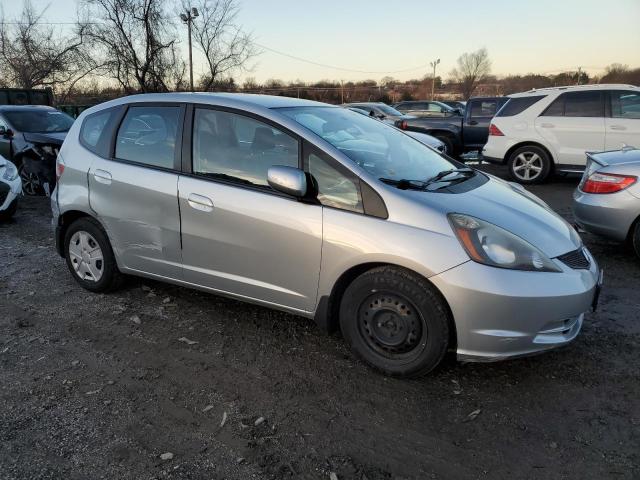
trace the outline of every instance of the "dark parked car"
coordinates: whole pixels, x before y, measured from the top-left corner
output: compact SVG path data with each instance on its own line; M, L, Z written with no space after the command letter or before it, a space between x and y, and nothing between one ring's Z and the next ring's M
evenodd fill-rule
M28 195L43 195L52 192L56 182L55 167L58 151L74 121L70 116L52 107L44 106L19 106L5 105L0 107L0 155L13 162L18 168L22 182L23 192Z
M488 138L488 132L490 121L498 110L508 101L510 97L476 97L469 100L462 115L458 110L443 104L442 115L433 117L425 116L417 117L413 119L396 121L396 126L402 129L426 133L437 138L447 145L447 151L456 156L466 152L481 150Z
M451 108L458 109L463 113L466 107L466 102L462 101L442 101L442 103L443 103L451 107Z
M342 105L343 107L352 108L356 108L367 112L369 116L375 117L393 125L396 120L409 119L414 117L405 114L386 104L381 102L357 102L355 103L350 103Z
M404 101L392 105L393 108L405 114L417 117L437 117L435 118L446 117L456 113L457 109L451 107L442 102L436 101Z

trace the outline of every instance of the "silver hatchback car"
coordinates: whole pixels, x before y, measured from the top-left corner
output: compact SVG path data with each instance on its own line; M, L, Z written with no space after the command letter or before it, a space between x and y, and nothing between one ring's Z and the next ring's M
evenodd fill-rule
M327 331L340 329L347 342L368 363L391 375L412 376L432 371L449 349L462 360L489 361L530 354L567 344L578 335L586 312L596 303L600 270L573 227L528 191L451 160L395 128L343 108L291 98L234 94L147 94L107 102L83 112L70 130L58 157L58 186L51 199L57 246L74 278L89 291L108 291L118 286L123 274L137 275L229 296L312 318Z

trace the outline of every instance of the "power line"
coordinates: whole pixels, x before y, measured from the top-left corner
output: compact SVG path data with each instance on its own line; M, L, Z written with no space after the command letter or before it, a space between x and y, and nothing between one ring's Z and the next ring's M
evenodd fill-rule
M429 63L419 66L410 68L391 71L370 71L346 68L317 62L293 55L268 47L255 42L254 43L259 47L270 52L296 60L317 66L347 72L371 74L389 74L413 71L426 68Z

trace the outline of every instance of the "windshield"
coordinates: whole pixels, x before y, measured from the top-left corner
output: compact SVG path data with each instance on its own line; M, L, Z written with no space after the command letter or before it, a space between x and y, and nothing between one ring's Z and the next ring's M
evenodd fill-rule
M443 171L458 167L428 147L397 129L378 121L346 109L331 107L293 107L279 109L280 111L333 145L367 172L379 178L395 180L407 179L414 180L428 180Z
M67 132L71 127L74 121L73 118L62 112L55 110L33 110L31 111L6 111L4 114L11 125L19 132L36 133L46 133Z
M379 104L375 106L386 115L389 116L403 116L403 114L397 110L385 104Z

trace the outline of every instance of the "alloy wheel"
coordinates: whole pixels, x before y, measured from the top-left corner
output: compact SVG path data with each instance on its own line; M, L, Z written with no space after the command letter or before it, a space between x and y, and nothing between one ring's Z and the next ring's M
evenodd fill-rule
M542 173L544 166L542 157L534 152L522 152L514 158L512 169L514 174L519 180L530 181L537 179Z
M24 166L22 166L19 171L19 173L22 183L22 189L24 194L30 196L40 196L44 194L44 189L41 181L39 177L36 173L31 172L27 172Z

